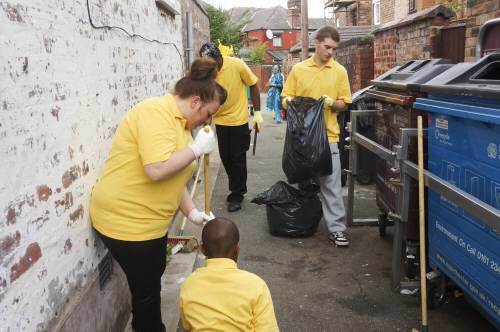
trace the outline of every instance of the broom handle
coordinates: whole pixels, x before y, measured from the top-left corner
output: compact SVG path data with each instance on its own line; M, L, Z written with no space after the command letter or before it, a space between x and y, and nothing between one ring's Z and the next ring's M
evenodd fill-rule
M427 330L427 300L426 277L426 253L425 240L426 236L425 229L425 204L424 189L425 187L423 169L424 171L423 150L423 139L422 116L418 116L417 120L418 124L418 173L419 195L419 229L420 263L421 298L422 320L422 330Z
M210 196L210 181L209 154L205 154L204 157L204 186L205 208L205 213L208 214L210 213L210 207L211 203ZM210 127L205 125L204 129L206 132L210 131Z
M194 195L198 181L200 173L202 167L201 163L199 163L197 171L193 185L191 189L190 195L191 199L195 196ZM182 220L180 230L179 229L178 235L182 236L184 232L185 226L187 221L187 217L185 215Z

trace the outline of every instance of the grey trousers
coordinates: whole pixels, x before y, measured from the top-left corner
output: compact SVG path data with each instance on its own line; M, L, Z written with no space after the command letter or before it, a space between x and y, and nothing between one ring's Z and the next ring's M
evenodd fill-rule
M344 220L345 214L345 210L342 193L341 182L341 168L339 155L339 151L337 143L330 143L330 147L332 160L332 175L321 177L319 178L320 190L320 195L319 195L322 205L323 215L330 233L337 232L343 232L346 228Z

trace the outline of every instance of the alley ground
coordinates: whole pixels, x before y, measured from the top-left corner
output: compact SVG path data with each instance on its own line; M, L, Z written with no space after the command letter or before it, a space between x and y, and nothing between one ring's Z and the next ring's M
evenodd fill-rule
M249 203L252 198L279 180L285 179L281 166L281 160L286 124L276 125L272 120L272 113L265 112L266 125L258 140L256 156L248 152L248 191L241 211L229 214L226 209L227 177L221 165L213 194L212 205L214 214L232 219L240 227L241 249L238 264L240 268L258 274L266 281L272 294L280 331L410 331L412 327L420 327L420 306L418 297L398 295L390 290L392 228L388 228L388 234L385 239L379 238L377 227L355 227L348 230L352 245L347 249L337 248L329 243L327 231L323 219L315 236L303 239L274 237L269 234L265 207ZM494 331L493 327L462 298L449 300L440 308L429 313L430 331ZM359 217L375 217L377 213L372 198L357 203L356 212Z

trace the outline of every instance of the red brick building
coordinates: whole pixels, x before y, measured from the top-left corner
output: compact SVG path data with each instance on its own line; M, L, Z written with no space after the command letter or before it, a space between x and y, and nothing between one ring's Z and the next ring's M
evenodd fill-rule
M245 47L240 52L240 56L244 56L251 46L265 44L267 48L265 59L267 63L280 62L287 57L288 52L297 42L300 37L300 1L292 0L288 2L288 9L279 6L268 8L239 7L229 10L230 18L234 22L249 16L250 22L244 26L243 31L245 34ZM309 18L309 30L311 32L325 25L325 20L321 18L317 19Z

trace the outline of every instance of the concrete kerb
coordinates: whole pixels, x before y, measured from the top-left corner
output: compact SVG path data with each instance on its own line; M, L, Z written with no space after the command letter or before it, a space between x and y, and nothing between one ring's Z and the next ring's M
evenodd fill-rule
M162 277L162 282L161 301L162 305L161 309L162 317L167 332L176 332L180 318L179 307L179 300L178 298L180 287L185 279L189 276L194 269L197 262L198 252L197 250L191 253L178 253L172 256ZM210 156L210 194L212 195L217 178L221 163L217 148ZM204 186L203 169L202 169L193 200L195 204L200 210L204 209ZM185 226L184 235L195 236L200 242L202 228L193 224L188 221ZM183 217L183 213L178 212L169 229L169 234L177 235L180 229ZM131 314L129 320L124 332L132 332L131 323Z

